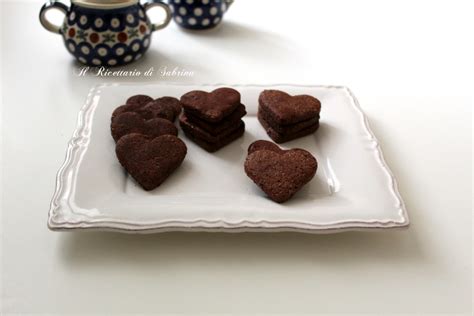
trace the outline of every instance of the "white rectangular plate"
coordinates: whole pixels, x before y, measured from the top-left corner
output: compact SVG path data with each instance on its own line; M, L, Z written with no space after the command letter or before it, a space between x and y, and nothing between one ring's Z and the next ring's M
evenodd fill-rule
M223 231L227 232L268 231L330 232L350 230L395 228L408 226L409 220L394 177L385 163L378 143L370 129L357 101L348 88L335 86L255 85L233 85L241 94L248 113L244 118L246 129L244 136L215 153L208 153L186 138L181 131L179 135L188 146L188 153L182 165L158 188L149 192L142 190L122 168L116 159L114 142L110 134L110 117L113 110L133 94L146 94L153 97L170 96L179 97L187 91L198 89L210 91L221 85L152 84L148 85L114 84L99 86L91 90L86 102L79 114L78 125L69 144L65 161L57 176L56 190L52 199L48 222L51 230L94 229L144 233L168 231ZM269 139L256 118L259 92L271 88L280 89L292 94L308 94L317 97L322 103L320 127L317 133L283 144L285 148L299 147L310 151L317 159L319 164L316 177L288 202L280 205L269 200L245 174L243 166L249 144L258 139Z

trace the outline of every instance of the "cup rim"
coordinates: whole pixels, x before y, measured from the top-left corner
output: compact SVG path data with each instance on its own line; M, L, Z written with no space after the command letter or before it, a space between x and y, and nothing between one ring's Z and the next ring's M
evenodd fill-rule
M97 9L112 9L121 8L136 4L140 1L138 0L111 0L107 3L100 2L96 2L93 0L71 0L71 3L77 6L88 8Z

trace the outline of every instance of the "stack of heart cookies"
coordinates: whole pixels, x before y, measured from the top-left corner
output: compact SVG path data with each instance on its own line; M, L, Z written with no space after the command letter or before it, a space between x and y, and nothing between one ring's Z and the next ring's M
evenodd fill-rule
M151 190L159 186L174 170L180 166L186 155L187 149L183 141L177 137L178 131L173 122L179 116L182 107L178 99L171 97L163 97L155 100L145 95L136 95L129 98L125 104L116 108L112 114L111 123L111 134L116 143L116 154L119 161L128 173L146 190Z
M180 126L188 138L209 152L214 152L232 142L242 136L245 130L245 125L242 118L246 113L245 107L241 102L240 93L234 89L230 88L220 88L211 92L199 91L197 90L188 92L181 97L180 101L183 107L184 112L179 119Z
M283 143L301 137L314 133L319 128L319 116L321 108L321 104L319 100L314 97L307 95L302 95L292 96L282 91L276 90L264 90L259 97L258 119L270 138L277 143Z

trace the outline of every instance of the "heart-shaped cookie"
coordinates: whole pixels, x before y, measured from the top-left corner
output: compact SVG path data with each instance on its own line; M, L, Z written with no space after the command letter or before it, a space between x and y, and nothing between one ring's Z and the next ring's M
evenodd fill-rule
M187 113L183 113L180 117L180 121L182 116L192 124L197 126L215 136L219 135L223 132L232 127L239 124L241 118L247 114L245 106L241 104L230 114L224 118L224 119L217 123L211 123L198 118L194 115Z
M249 155L257 151L264 150L275 151L273 152L279 153L283 153L284 151L279 146L272 142L264 140L258 140L254 142L248 147L248 155Z
M188 92L182 96L180 100L185 111L194 115L208 122L219 122L225 117L233 112L241 103L240 93L236 90L231 88L219 88L209 93L204 91L197 90Z
M300 95L292 96L282 91L276 90L264 90L259 97L259 106L264 113L269 117L268 121L273 121L280 125L285 125L292 124L311 119L316 117L319 115L321 108L321 104L319 100L314 97L307 95Z
M112 136L116 142L122 137L127 134L134 133L138 133L152 137L156 137L167 134L177 136L178 131L175 125L168 120L159 118L156 118L148 120L143 119L140 115L134 112L126 112L115 116L111 123L111 132Z
M138 107L143 106L149 102L154 101L152 100L154 99L149 96L145 95L135 95L130 97L129 97L126 102L126 105L129 105Z
M166 119L174 123L176 116L174 107L165 101L165 102L161 101L159 98L148 103L144 106L135 111L146 119L157 118L161 118Z
M258 112L257 118L260 123L267 133L272 140L277 143L283 143L292 140L314 133L319 127L319 121L302 129L297 131L293 131L290 133L280 133L276 131L274 126L270 125ZM300 123L295 123L297 124L288 125L284 127L289 127L288 129L299 124Z
M270 198L276 202L281 203L288 200L307 183L314 177L317 169L317 161L308 151L301 149L296 149L284 150L269 141L260 140L253 143L249 146L248 153L245 163L245 171L248 177L252 179Z
M172 122L174 121L181 111L181 105L178 99L171 97L164 97L154 100L149 97L141 95L137 95L128 99L127 104L117 107L112 114L111 120L113 121L115 117L123 113L129 112L133 112L138 114L145 119L161 118L166 119ZM145 103L144 104L144 100L151 100L152 100ZM131 98L133 102L129 103Z
M172 135L165 135L154 138L147 137L141 134L132 133L126 135L119 139L116 146L116 154L119 161L128 173L146 190L152 190L164 182L169 175L171 175L174 170L180 166L186 155L187 149L183 141Z
M182 110L182 105L180 101L176 98L167 96L163 97L162 97L155 100L156 101L160 104L164 105L164 106L172 109L174 113L175 118L178 117Z

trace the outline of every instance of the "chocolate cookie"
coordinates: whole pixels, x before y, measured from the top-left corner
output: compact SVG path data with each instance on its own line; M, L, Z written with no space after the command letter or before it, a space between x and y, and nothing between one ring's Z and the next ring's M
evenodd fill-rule
M152 137L156 137L167 134L177 136L178 130L174 124L167 120L159 118L155 118L148 120L143 119L140 115L134 112L126 112L116 116L111 123L111 132L112 136L116 142L124 135L132 133L138 133Z
M241 119L233 126L225 130L221 134L213 135L196 125L191 124L185 115L181 115L179 121L180 125L183 130L186 129L188 133L207 142L212 143L217 143L236 130L241 127L244 123Z
M277 143L282 143L302 137L314 133L319 127L319 122L309 126L302 130L292 133L288 134L284 134L280 133L273 129L274 128L267 123L259 114L258 119L260 123L267 133L270 138Z
M112 120L117 116L123 113L129 112L133 112L137 113L145 119L160 118L166 119L173 122L181 111L181 105L178 99L171 97L164 97L154 100L149 97L145 98L146 96L139 95L133 97L132 103L123 105L116 108L112 114ZM144 100L148 100L150 99L152 100L143 104ZM128 102L132 98L129 98Z
M143 95L136 95L129 97L126 102L126 105L135 106L139 107L144 105L148 103L149 102L153 101L153 98L149 97L151 96Z
M186 145L178 138L172 135L163 135L155 138L151 138L141 134L134 133L126 135L119 139L116 145L116 154L119 161L128 173L146 190L152 190L157 187L166 180L166 179L174 170L180 166L186 155L187 151Z
M180 101L176 98L167 96L163 97L154 100L173 110L174 116L175 118L178 117L182 110L182 105Z
M130 112L134 112L140 108L142 107L142 105L138 106L139 105L128 105L124 104L126 105L122 105L114 109L111 116L111 121L115 120L114 119L114 118L123 113Z
M300 95L292 96L282 91L276 90L264 90L259 97L259 108L265 111L266 114L275 122L279 125L285 125L292 124L314 118L319 115L321 108L321 104L319 100L309 95Z
M136 110L135 112L140 114L143 118L147 119L156 118L161 118L166 119L174 123L176 116L174 107L170 105L167 101L163 101L159 99L157 99L148 103L142 107Z
M216 142L208 142L196 136L193 132L193 130L189 130L186 126L182 126L182 129L186 136L191 140L204 149L209 152L214 152L229 144L243 135L245 131L245 125L242 120L242 125L231 133Z
M264 141L258 141L250 145L249 152L244 165L246 174L250 178L274 201L280 203L287 201L298 191L314 177L317 169L317 161L310 153L302 149L283 150L270 142Z
M239 125L241 118L246 115L245 105L241 105L230 114L223 119L217 123L210 123L199 118L191 114L187 113L182 114L189 123L198 127L204 130L213 136L217 136L222 133L226 131L227 129L232 128Z
M210 92L201 91L197 90L189 92L183 95L180 100L186 113L192 114L201 119L213 123L221 121L222 119L230 114L241 104L240 99L240 93L232 88L220 88Z
M278 153L282 153L284 152L279 146L272 142L264 140L258 140L249 145L247 152L247 155L249 155L256 151L263 150L268 150L273 151Z
M268 115L263 108L259 108L257 115L267 122L274 130L280 134L292 134L298 132L307 128L319 122L319 115L313 118L296 123L287 125L279 125L277 122L273 121L271 115Z

